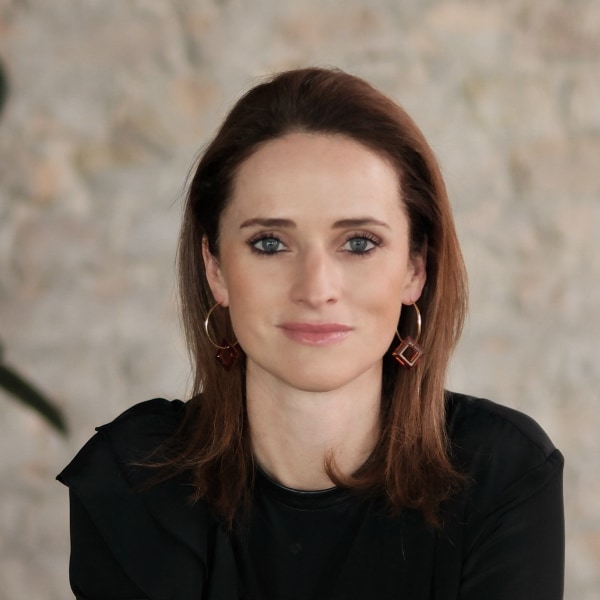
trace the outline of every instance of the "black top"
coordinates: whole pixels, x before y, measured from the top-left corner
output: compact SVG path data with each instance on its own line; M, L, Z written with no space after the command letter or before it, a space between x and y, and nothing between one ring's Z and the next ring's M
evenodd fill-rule
M341 488L307 493L282 487L258 471L250 516L229 534L203 502L189 503L190 486L184 474L149 488L141 488L149 469L132 466L173 433L181 419L185 404L156 399L134 406L110 424L101 427L58 478L71 488L71 585L77 598L92 600L237 600L321 600L387 599L436 600L561 600L563 587L564 533L562 494L562 456L535 422L518 412L478 398L448 394L448 429L457 465L470 477L463 493L444 508L444 526L440 529L427 528L418 511L406 510L393 519L387 514L384 498L366 498Z

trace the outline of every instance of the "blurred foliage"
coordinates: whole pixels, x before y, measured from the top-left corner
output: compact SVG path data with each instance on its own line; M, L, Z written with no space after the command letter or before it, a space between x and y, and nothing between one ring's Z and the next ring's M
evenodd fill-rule
M14 369L4 363L2 349L0 346L0 387L9 393L14 398L35 411L40 415L56 430L62 435L66 435L68 430L64 417L59 409L40 391L30 383Z
M0 344L0 387L6 391L13 397L35 411L45 419L50 425L63 435L67 434L67 428L65 420L59 409L53 405L49 399L14 369L4 363L2 346ZM8 81L1 60L0 63L0 112L1 112L6 100L8 93Z
M8 81L1 60L0 63L0 112L1 112L5 102L8 95Z

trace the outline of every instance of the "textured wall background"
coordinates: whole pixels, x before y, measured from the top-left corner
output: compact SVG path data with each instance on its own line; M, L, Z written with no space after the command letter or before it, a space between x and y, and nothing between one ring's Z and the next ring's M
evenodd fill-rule
M261 74L304 64L334 64L367 78L402 103L419 122L440 157L451 193L472 281L471 321L454 363L450 387L483 395L533 414L566 455L567 561L567 600L600 599L600 426L598 345L600 293L600 4L594 0L372 0L240 1L230 0L89 0L73 1L0 0L0 55L9 76L10 96L0 121L0 334L8 361L50 394L68 415L72 433L65 442L37 417L0 393L0 580L3 600L69 598L67 577L68 537L67 493L52 478L99 425L135 402L158 395L183 396L188 382L187 361L178 327L172 273L179 214L180 191L193 158L234 99Z

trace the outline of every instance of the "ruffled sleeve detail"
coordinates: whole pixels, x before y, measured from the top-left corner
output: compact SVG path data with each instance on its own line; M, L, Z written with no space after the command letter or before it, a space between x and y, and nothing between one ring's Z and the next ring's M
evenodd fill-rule
M71 489L72 507L71 583L76 596L83 599L142 598L161 600L195 600L214 597L235 599L235 565L228 539L204 503L190 503L191 487L184 474L148 487L144 485L154 473L153 469L135 465L148 460L151 453L175 432L183 415L183 402L155 399L135 406L109 424L98 428L96 434L57 478ZM230 572L227 580L217 582L208 575L224 569ZM114 565L114 573L106 573L94 568L94 564Z

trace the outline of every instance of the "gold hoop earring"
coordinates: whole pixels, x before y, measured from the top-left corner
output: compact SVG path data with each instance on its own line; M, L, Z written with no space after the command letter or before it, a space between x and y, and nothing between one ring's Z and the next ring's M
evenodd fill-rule
M415 338L408 336L403 339L396 329L396 334L400 342L400 343L392 353L392 355L397 362L404 367L411 368L415 366L424 353L424 349L417 343L420 337L422 324L420 311L416 303L414 303L410 306L413 306L416 312L417 318L417 332Z
M208 312L204 324L204 328L206 336L209 341L218 351L215 356L217 360L226 370L230 370L241 353L237 347L238 342L230 342L224 338L221 346L214 341L209 332L209 320L214 310L221 304L215 303Z

